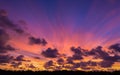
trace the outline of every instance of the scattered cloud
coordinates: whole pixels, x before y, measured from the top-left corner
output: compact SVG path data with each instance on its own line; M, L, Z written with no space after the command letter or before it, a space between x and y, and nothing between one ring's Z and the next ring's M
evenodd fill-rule
M120 52L120 44L118 43L112 45L108 48L111 50L118 52Z
M6 53L8 51L14 51L16 49L10 45L7 44L7 43L10 39L8 33L6 33L6 31L2 29L0 29L0 53Z
M80 47L76 48L75 47L71 47L71 51L75 53L73 54L82 54L81 50L82 50Z
M26 61L24 59L24 55L20 55L18 56L17 56L15 60L18 61Z
M29 44L31 45L36 44L45 46L47 43L48 42L44 39L36 38L31 36L30 38L29 36Z
M69 48L71 49L71 50L74 54L72 56L73 61L74 60L79 60L84 58L82 58L82 54L83 54L81 50L82 50L80 47L76 48L74 47Z
M0 12L0 27L2 27L4 29L10 29L20 34L24 33L25 32L19 25L15 24L8 18L7 11L3 9L1 9Z
M33 37L29 37L29 44L41 44L41 39Z
M73 60L72 57L67 57L67 63L69 64L73 64Z
M22 65L22 62L12 62L11 65L12 67L17 68L21 65Z
M110 67L115 63L112 61L108 61L104 60L100 62L99 65L104 68Z
M60 65L64 63L64 59L60 58L57 60L58 65L59 64Z
M0 55L0 64L3 63L7 63L11 62L14 58L13 56L7 55Z
M54 58L58 57L59 54L57 49L53 49L49 48L45 51L44 52L43 50L41 54L46 57L50 58Z
M50 67L51 66L53 66L53 61L51 60L49 61L44 64L44 66L46 69Z
M110 54L106 53L103 49L102 51L102 47L100 46L96 47L96 48L91 50L91 51L88 52L88 55L92 55L96 58L99 58L104 59L110 56L108 55Z

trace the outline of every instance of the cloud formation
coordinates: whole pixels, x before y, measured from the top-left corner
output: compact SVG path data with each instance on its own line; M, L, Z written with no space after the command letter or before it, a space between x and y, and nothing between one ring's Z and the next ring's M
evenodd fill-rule
M60 65L64 63L64 59L60 58L57 60L58 65L59 64Z
M20 24L23 24L24 25L25 23L26 22L23 23L23 20L22 23L19 24L16 24L8 18L8 15L6 10L2 9L0 11L0 27L2 30L1 32L0 30L1 34L3 30L4 32L4 34L7 30L11 30L15 32L20 35L22 34L25 36L23 37L28 37L30 45L31 44L40 44L44 46L48 43L47 42L44 38L42 39L36 38L34 37L24 29L26 29L26 27L24 28L25 27ZM9 36L11 35L7 33ZM20 20L20 22L21 22L21 21ZM7 36L7 35L6 34L6 36ZM10 39L10 38L9 37L9 39ZM1 40L0 39L0 41L1 41Z
M44 51L43 50L41 54L46 57L50 58L54 58L58 57L59 54L57 49L53 49L49 48L48 49Z
M111 61L104 60L100 62L99 65L104 68L111 67L114 63L115 62Z
M18 25L13 23L8 17L6 10L2 9L0 11L0 27L4 28L5 29L10 29L20 34L24 33L25 31Z
M7 63L11 62L14 58L13 56L7 55L0 55L0 64L3 63Z
M102 47L100 46L96 47L96 48L91 50L91 51L88 52L88 55L92 55L96 58L99 58L104 59L110 56L108 55L110 54L106 53L103 49L102 51Z
M29 36L29 44L32 45L36 44L45 46L47 43L48 42L44 39L36 38L31 36L30 38Z
M71 51L75 54L72 55L72 59L74 60L78 60L83 59L82 57L82 53L83 54L81 50L82 50L80 47L76 48L75 47L71 47Z
M46 68L47 69L51 66L53 66L53 61L51 60L47 62L44 64L45 69Z
M112 45L108 48L111 50L118 52L120 52L120 43L117 43Z
M12 62L11 65L12 67L17 68L21 65L22 65L22 62Z
M16 49L12 47L12 46L7 44L7 43L10 39L8 33L6 33L6 31L2 29L0 29L0 53L6 53L8 51L14 51Z
M24 58L24 55L21 55L17 56L15 60L18 61L26 61L22 58Z

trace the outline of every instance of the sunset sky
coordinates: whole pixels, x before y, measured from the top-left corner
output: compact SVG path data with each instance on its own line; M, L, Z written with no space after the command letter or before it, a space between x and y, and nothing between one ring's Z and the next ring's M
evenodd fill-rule
M81 67L77 66L78 70L86 70L85 68L80 68L82 67L87 64L87 69L91 66L90 68L89 70L96 70L96 68L102 70L120 70L120 35L120 0L0 0L0 69L6 69L6 67L9 71L12 67L12 70L20 70L24 68L25 68L27 64L29 67L25 69L38 70L49 70L49 69L45 67L45 63L49 62L49 64L53 63L52 68L50 65L50 70L58 70L54 68L61 65L57 60L61 59L60 60L61 63L65 65L72 65L72 68L68 68L71 70L76 70L76 65L81 65L79 66ZM16 65L16 63L21 65L14 67L10 65ZM68 63L69 58L74 63ZM94 65L94 66L89 63L93 62L98 65ZM108 67L104 67L105 65L101 65L105 63ZM67 67L62 67L62 69L58 69L62 70ZM92 59L94 61L89 61ZM30 68L31 66L32 64L32 68ZM12 56L14 57L9 57ZM2 60L5 59L7 60Z

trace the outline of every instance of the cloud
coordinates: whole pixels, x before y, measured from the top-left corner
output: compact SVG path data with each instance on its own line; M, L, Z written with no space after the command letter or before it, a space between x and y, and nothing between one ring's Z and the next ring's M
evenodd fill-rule
M22 65L22 62L12 62L11 65L12 67L17 68L21 65Z
M6 45L6 50L13 51L17 50L16 49L10 45Z
M44 47L47 43L48 42L44 39L41 39L41 43Z
M104 68L110 67L115 63L112 61L108 61L104 60L100 62L99 65Z
M100 58L103 59L109 57L109 54L107 53L103 50L102 51L102 47L100 46L96 47L96 48L91 50L91 51L88 52L88 55L92 55L96 58Z
M0 30L0 47L2 44L2 46L6 44L10 38L9 39L9 35L7 34L5 30L1 29Z
M110 56L103 59L105 60L115 62L117 62L120 58L120 56L116 55L112 56Z
M26 61L24 59L24 55L20 55L18 56L17 56L15 60L18 61Z
M30 39L29 44L41 44L41 39L33 37L29 37L29 41Z
M60 65L64 64L64 59L60 58L57 60L58 65L59 64Z
M80 68L81 64L79 63L74 63L73 66L73 68Z
M44 46L48 43L47 42L45 39L36 38L31 36L30 38L29 36L29 44L34 45L32 44L36 44L40 45L40 44Z
M3 63L7 63L11 62L14 58L13 56L7 55L0 55L0 64Z
M72 57L67 57L67 60L66 60L68 64L73 64L73 60Z
M0 49L0 53L7 53L9 51L14 51L17 50L10 45L8 45L2 46L1 44Z
M78 60L83 59L82 57L82 53L83 54L81 50L82 50L80 47L76 48L75 47L71 47L71 51L75 54L72 55L72 59L74 60Z
M0 29L0 53L6 53L8 51L14 51L16 49L14 48L10 45L7 45L7 43L10 39L8 33L6 33L6 31L2 29Z
M79 54L74 54L72 57L73 60L79 60L84 58Z
M82 52L81 53L81 48L80 47L76 48L75 47L71 47L71 51L75 53L73 54L81 54Z
M58 57L59 54L57 49L53 49L49 48L45 51L44 52L43 50L41 54L46 57L50 58L54 58Z
M81 62L77 63L75 63L71 64L74 65L69 69L73 70L76 70L78 68L86 69L89 64L87 63L89 62Z
M44 64L44 68L46 68L46 69L50 67L51 66L53 66L53 61L51 60L49 61Z
M25 31L18 25L13 23L8 17L6 10L2 9L0 11L0 27L4 28L5 29L10 29L20 34L24 33Z
M114 44L109 47L109 49L115 51L120 52L120 44L118 43L116 44Z
M117 62L119 60L120 56L117 55L111 56L106 52L104 50L103 51L101 46L100 46L96 47L96 48L91 50L91 51L88 52L88 56L91 55L92 55L96 58L94 59L99 58L103 59L104 60L100 62L99 65L102 67L107 68L105 67L110 67L115 63L113 62ZM112 45L108 48L110 49L114 49L112 50L118 51L119 47L118 48L118 44L114 44L116 45Z

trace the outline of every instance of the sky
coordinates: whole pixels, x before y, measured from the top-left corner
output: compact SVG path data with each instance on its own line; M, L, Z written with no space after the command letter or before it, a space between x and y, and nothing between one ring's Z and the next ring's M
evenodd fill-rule
M118 0L18 0L0 0L0 28L2 29L0 39L1 37L0 44L1 46L8 47L6 44L9 44L16 49L12 53L11 51L7 51L10 53L14 55L14 56L17 54L21 54L30 58L34 61L36 61L37 60L31 58L32 57L39 57L42 59L39 61L46 61L50 59L45 56L47 56L47 49L48 51L48 56L49 58L49 50L52 50L53 54L51 52L50 54L53 58L57 56L55 55L56 56L53 55L57 53L56 50L61 54L67 54L65 55L70 56L74 55L74 51L70 51L71 46L77 48L72 50L79 50L85 49L87 51L98 50L98 54L100 54L101 50L101 48L97 48L98 46L102 46L103 52L109 51L107 53L109 54L113 54L114 56L112 57L108 55L108 57L118 59L120 54L116 54L115 50L116 51L120 52L120 44L116 44L120 42L120 12L120 1ZM82 51L83 55L82 57L84 57L87 61L87 56L84 56L85 52L84 50ZM5 39L3 38L5 35L5 38L8 34L9 38L10 39ZM108 53L111 52L112 48L113 52L114 53ZM102 58L98 55L101 60ZM1 50L5 48L0 47L2 49ZM4 43L3 46L1 43ZM43 53L43 55L41 54L39 53ZM88 53L88 57L90 57L89 55ZM52 60L55 61L56 59ZM5 40L4 42L2 41ZM116 47L113 46L118 46ZM96 55L92 56L93 57Z

